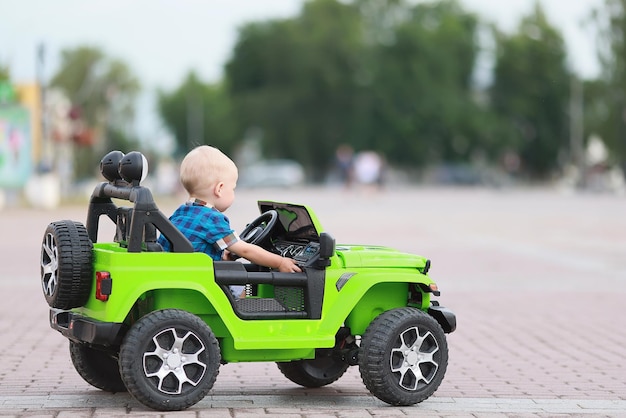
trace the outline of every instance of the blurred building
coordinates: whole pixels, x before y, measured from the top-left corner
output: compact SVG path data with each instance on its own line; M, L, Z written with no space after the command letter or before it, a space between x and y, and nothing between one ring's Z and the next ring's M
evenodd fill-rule
M12 191L24 187L32 173L32 163L35 157L33 150L34 136L41 133L34 122L33 114L37 114L40 107L40 103L32 88L25 87L21 88L15 88L7 83L3 83L2 88L3 93L0 97L0 189Z
M58 176L52 172L51 145L46 139L46 112L43 106L43 100L39 83L29 83L13 85L4 81L0 85L0 208L7 204L12 205L20 203L23 196L31 206L47 208L56 206L60 201L60 193Z

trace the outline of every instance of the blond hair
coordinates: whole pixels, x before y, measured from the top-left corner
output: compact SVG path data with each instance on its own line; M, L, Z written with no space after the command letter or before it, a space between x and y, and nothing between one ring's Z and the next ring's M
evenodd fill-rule
M184 188L190 195L194 194L198 191L212 186L221 181L226 177L237 173L237 168L235 164L231 159L218 149L214 147L206 145L202 145L195 148L186 155L181 164L180 171L180 180Z

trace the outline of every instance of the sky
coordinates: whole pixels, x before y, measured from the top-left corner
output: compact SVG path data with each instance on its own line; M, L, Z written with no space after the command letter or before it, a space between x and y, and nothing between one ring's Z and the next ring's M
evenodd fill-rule
M13 82L34 82L37 78L36 52L41 44L45 49L43 70L44 78L49 79L58 68L60 51L66 48L87 45L100 47L108 56L118 58L127 63L140 79L145 92L141 105L146 109L154 98L153 92L158 88L169 90L178 86L188 72L194 69L205 82L217 81L236 41L238 28L247 22L275 18L287 18L298 14L305 0L5 0L0 0L0 63L9 66ZM594 33L591 27L582 25L593 9L602 4L604 0L539 0L544 7L550 22L561 30L567 44L571 67L584 77L593 77L598 75ZM534 6L533 0L459 0L465 9L493 22L505 32L513 31L523 15L528 14ZM152 110L145 110L139 114L139 124L155 124L145 116Z

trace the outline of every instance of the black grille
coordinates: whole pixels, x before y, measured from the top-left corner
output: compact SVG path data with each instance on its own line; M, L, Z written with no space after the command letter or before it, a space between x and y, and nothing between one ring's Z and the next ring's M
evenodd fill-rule
M247 313L264 312L302 312L305 310L304 301L304 293L302 288L277 286L274 290L275 298L250 298L238 299L236 302L238 311Z

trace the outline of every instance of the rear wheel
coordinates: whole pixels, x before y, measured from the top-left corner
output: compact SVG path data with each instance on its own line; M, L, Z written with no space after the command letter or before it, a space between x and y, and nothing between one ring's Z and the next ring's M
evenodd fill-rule
M330 356L311 359L288 362L281 362L277 363L278 368L286 378L297 384L305 387L314 388L321 387L332 383L339 379L348 369L349 365L340 359Z
M218 342L208 325L198 317L188 312L174 309L168 309L149 313L133 325L125 337L120 350L120 369L123 381L131 394L141 403L156 410L180 410L188 408L203 399L213 385L217 376L221 358Z
M70 355L73 365L80 376L88 383L95 387L105 391L114 393L119 392L125 392L126 388L122 380L119 369L118 362L110 353L92 348L86 345L70 341Z
M50 307L61 309L70 309L84 305L87 301L91 290L93 270L92 263L92 245L85 227L81 223L67 220L50 223L43 236L40 260L42 289L47 302Z
M434 318L415 308L401 308L382 313L368 327L361 341L361 352L359 356L359 368L364 384L372 394L381 400L392 405L410 405L418 403L430 397L440 385L446 372L448 360L448 348L443 330Z

